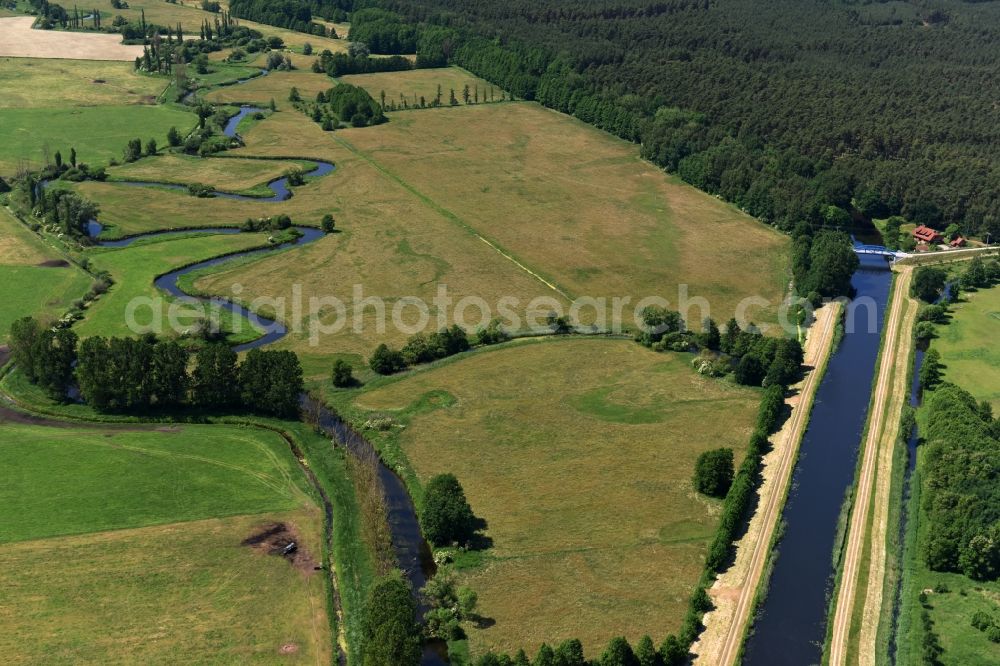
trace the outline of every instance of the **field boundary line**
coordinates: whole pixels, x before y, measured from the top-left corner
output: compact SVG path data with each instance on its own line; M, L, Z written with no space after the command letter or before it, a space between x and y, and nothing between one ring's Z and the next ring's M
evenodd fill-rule
M556 292L571 302L574 298L566 291L554 283L543 277L520 261L496 242L484 236L453 212L445 208L389 170L373 158L362 151L345 139L335 136L335 140L354 154L364 160L385 176L391 179L419 199L426 205L470 234L477 238L503 257L550 289Z
M809 345L805 362L813 367L799 386L798 403L792 406L792 413L779 435L784 447L779 459L773 463L777 471L769 485L766 480L759 490L762 500L751 521L761 515L760 533L752 544L744 542L748 535L738 544L737 559L745 547L751 547L749 565L744 579L738 583L739 594L731 617L725 627L721 647L712 662L713 666L728 666L737 662L741 653L745 636L765 570L772 554L773 538L783 510L802 439L808 426L815 395L833 350L834 334L842 307L840 303L832 302L823 319L818 321L815 331L819 336L814 346ZM696 663L707 663L712 656L705 651L699 651ZM726 622L723 616L719 621Z
M912 271L904 269L894 284L891 309L887 318L884 350L878 370L878 376L874 391L867 435L863 443L862 460L857 479L855 497L842 559L842 574L835 602L828 662L830 666L840 666L846 663L858 578L873 492L876 488L876 476L885 472L877 466L883 434L887 428L892 429L894 420L898 429L899 414L887 413L893 397L894 379L902 375L895 371L904 301L910 310L910 299L906 297ZM893 447L894 441L887 445Z

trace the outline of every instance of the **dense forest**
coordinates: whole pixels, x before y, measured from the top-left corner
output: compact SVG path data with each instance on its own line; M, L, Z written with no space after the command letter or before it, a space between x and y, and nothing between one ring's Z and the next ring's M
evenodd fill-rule
M924 470L922 503L929 525L924 551L925 562L932 569L942 571L959 571L976 580L993 580L1000 576L1000 486L995 482L1000 469L1000 422L994 419L988 402L977 403L969 393L952 384L944 383L931 392L926 402L927 426L922 434L926 440L927 458Z
M327 33L325 26L312 22L313 17L333 21L342 21L346 19L346 10L352 6L350 0L232 0L229 4L230 13L235 17L323 36Z
M377 4L435 32L449 59L523 97L537 100L642 145L643 155L702 189L719 194L757 216L788 230L802 219L821 224L851 222L843 213L879 218L900 214L915 222L943 226L957 222L965 233L1000 233L1000 113L995 76L1000 59L1000 2L967 3L956 0L872 3L777 0L767 3L739 0L516 0L500 3L467 0L380 0Z

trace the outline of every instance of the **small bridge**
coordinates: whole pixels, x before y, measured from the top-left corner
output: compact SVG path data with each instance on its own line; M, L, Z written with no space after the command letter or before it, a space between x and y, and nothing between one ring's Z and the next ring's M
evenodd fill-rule
M890 250L884 246L876 245L855 244L853 249L856 254L867 255L879 255L891 260L901 259L910 256L908 253Z

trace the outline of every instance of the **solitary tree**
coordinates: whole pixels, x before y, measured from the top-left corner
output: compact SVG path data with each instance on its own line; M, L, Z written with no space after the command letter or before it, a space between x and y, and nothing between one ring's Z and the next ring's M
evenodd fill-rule
M338 359L334 362L332 374L332 382L334 386L343 388L353 385L353 377L351 365L342 359Z
M425 536L435 545L442 546L454 543L467 544L474 535L476 527L475 517L465 496L463 488L455 476L449 473L435 476L428 483L425 490L423 512L421 518Z
M157 143L154 137L148 140L146 147L146 155L151 156L157 154Z
M176 127L171 127L168 131L167 136L168 142L170 146L175 147L180 145L182 141L182 137Z
M694 477L694 484L697 491L713 497L724 497L732 483L734 472L732 448L721 448L704 452L697 458Z
M328 214L325 214L322 219L321 224L321 229L326 233L332 233L335 229L335 221L332 215Z
M920 385L923 390L933 390L941 380L942 371L942 365L940 362L940 354L937 349L932 348L925 354L919 374L919 379Z

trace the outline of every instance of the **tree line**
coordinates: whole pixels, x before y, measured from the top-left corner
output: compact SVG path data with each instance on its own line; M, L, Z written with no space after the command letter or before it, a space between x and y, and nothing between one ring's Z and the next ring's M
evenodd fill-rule
M42 387L55 400L66 401L68 388L75 379L82 398L97 411L112 413L140 413L188 405L211 411L244 410L283 417L298 415L299 397L303 390L302 368L296 355L290 351L250 350L242 362L229 346L219 343L206 344L195 352L191 371L192 353L176 341L158 340L152 334L136 338L88 337L78 345L77 335L69 329L49 329L29 316L13 323L11 330L10 345L13 361L29 381Z

